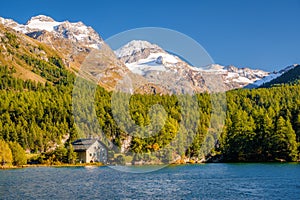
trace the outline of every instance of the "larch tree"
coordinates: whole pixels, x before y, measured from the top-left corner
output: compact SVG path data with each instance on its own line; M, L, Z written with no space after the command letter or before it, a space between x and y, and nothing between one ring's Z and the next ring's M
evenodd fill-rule
M0 162L2 166L4 165L8 165L12 164L13 160L11 149L10 149L8 144L3 140L0 140Z

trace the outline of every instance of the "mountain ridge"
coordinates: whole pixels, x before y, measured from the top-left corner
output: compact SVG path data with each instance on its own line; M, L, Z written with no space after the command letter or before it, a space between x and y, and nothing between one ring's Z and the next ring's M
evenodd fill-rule
M171 72L183 74L191 74L190 78L193 83L204 80L199 79L199 80L192 78L193 77L199 78L199 76L204 76L207 74L214 74L222 76L223 81L226 88L226 90L247 87L247 85L252 84L266 77L270 77L274 76L272 73L257 69L243 68L238 68L232 65L224 66L217 64L212 64L208 66L200 67L202 66L192 66L187 63L176 56L163 50L162 48L155 44L152 44L146 41L137 40L133 40L116 50L115 51L118 58L123 61L130 70L134 73L139 74L145 77L153 76L167 72ZM255 87L259 86L257 82ZM155 82L157 80L151 79Z
M208 66L192 66L180 58L166 51L157 45L147 41L135 40L131 41L118 49L114 52L116 56L112 56L113 52L109 47L105 47L103 52L101 47L106 46L105 42L99 34L91 27L85 25L81 22L71 22L67 21L59 22L48 16L43 15L39 15L30 18L26 24L19 24L13 20L0 17L0 24L15 31L17 35L26 35L36 40L42 44L46 44L56 51L66 67L76 73L82 64L93 49L102 51L101 55L106 54L107 63L100 62L102 66L108 66L98 71L98 77L102 77L99 84L109 90L113 90L121 79L128 73L135 79L140 79L144 81L132 80L137 83L150 84L151 86L156 85L159 91L170 91L164 93L184 93L187 87L196 92L203 92L208 90L209 83L205 80L205 76L218 76L218 81L221 81L224 87L223 91L241 88L252 88L257 87L278 77L294 67L290 66L278 72L268 72L258 69L242 68L238 68L232 65L224 66L217 64L212 64ZM141 88L145 87L141 85L136 90L142 92ZM108 59L109 54L111 58Z

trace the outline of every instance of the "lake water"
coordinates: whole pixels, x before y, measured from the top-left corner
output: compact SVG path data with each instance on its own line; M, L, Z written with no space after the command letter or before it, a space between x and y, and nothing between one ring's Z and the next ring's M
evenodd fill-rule
M7 170L0 170L0 199L300 199L300 164L279 164L213 164L169 166L157 171L149 173L128 173L115 170L108 167L101 167L87 168L83 167L61 168L48 167ZM140 170L144 167L132 167L131 170Z

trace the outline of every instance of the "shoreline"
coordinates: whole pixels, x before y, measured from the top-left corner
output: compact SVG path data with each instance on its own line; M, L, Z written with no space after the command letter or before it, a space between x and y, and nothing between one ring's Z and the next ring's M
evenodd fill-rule
M30 164L18 166L0 166L0 170L20 169L25 168L36 168L47 167L58 168L77 167L95 167L112 166L100 163L86 163L84 164L66 164L56 165L36 164L30 165ZM191 165L211 164L300 164L300 161L292 162L269 161L268 161L263 161L265 162L207 162L183 163L170 163L166 165L172 166ZM135 166L139 167L146 166L150 166L155 165L153 164L145 164L141 165L123 165L128 167L131 166ZM154 164L156 165L158 165L158 164Z
M92 166L96 167L107 166L107 165L100 163L86 163L84 164L65 164L55 165L39 164L29 164L18 166L0 166L0 170L13 169L32 168L49 167L59 168L60 167L94 167Z

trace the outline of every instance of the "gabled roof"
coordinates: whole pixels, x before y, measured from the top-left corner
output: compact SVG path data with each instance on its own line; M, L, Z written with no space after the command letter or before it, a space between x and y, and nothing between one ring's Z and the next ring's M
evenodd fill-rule
M96 142L101 142L96 139L79 139L73 142L72 143L74 150L75 151L85 151L92 145Z

